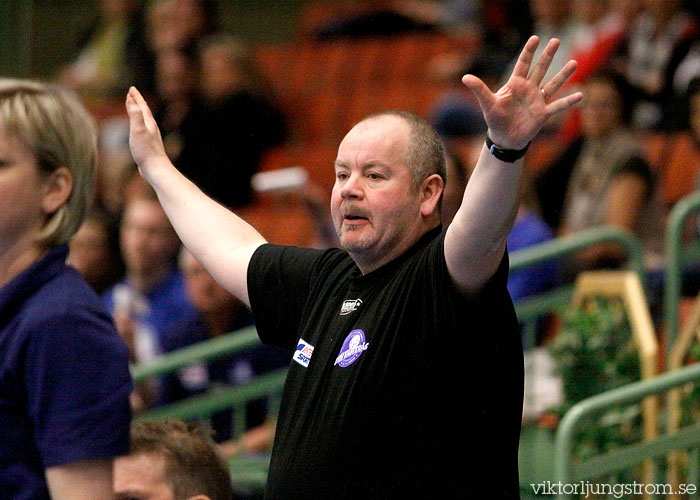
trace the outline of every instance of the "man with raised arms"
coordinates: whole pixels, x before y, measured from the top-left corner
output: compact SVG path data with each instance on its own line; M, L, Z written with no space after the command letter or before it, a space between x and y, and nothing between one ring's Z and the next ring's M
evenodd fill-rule
M445 233L440 228L440 201L446 180L444 148L433 130L422 120L408 113L393 111L374 114L354 126L340 144L335 165L336 179L331 198L331 213L343 249L313 250L267 244L254 228L208 198L174 168L164 152L157 126L142 96L132 87L125 101L131 122L130 148L143 176L151 183L184 244L224 287L252 307L261 341L295 349L285 386L266 491L267 499L518 498L517 450L521 415L523 372L520 339L513 307L505 286L508 267L505 240L516 213L523 152L548 119L581 101L581 93L553 98L577 67L573 60L543 82L559 43L551 39L538 62L532 62L539 39L533 36L526 44L507 83L493 94L477 76L466 75L462 82L475 95L488 126L488 136L456 216Z

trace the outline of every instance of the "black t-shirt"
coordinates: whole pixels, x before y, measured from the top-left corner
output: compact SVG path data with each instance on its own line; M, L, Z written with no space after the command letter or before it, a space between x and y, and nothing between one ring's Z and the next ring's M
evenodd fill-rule
M517 321L506 287L508 264L505 256L498 271L478 295L465 299L452 284L444 261L443 236L438 228L428 233L405 254L364 277L345 250L334 249L323 251L263 244L254 254L248 270L248 290L261 341L295 350L284 390L265 498L271 499L518 498L517 450L522 407L523 361Z

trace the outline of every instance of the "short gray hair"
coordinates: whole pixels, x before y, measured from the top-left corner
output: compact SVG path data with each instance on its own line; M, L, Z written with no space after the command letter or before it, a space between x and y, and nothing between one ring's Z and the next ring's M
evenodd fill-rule
M65 166L72 174L72 188L68 201L49 216L37 239L40 244L50 247L66 243L80 226L91 204L97 163L97 133L93 119L75 94L59 86L26 80L0 78L0 125L8 135L20 140L28 147L36 158L38 169L45 175Z
M403 120L408 125L411 136L409 142L409 146L405 160L412 170L412 185L415 191L419 188L421 183L430 175L437 174L447 183L446 158L446 152L443 142L437 133L427 121L412 113L401 110L386 110L373 113L364 118L361 122L385 116L392 116Z

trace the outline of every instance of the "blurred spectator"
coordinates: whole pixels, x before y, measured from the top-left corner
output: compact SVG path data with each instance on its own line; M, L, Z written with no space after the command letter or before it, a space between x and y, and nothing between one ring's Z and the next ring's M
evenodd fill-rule
M128 182L135 173L137 169L132 159L128 144L128 138L129 126L127 116L114 116L99 121L99 142L100 160L98 166L95 202L95 206L99 207L115 217L122 213L125 197L125 192Z
M660 252L661 243L659 226L660 215L654 201L654 179L639 139L626 126L629 116L624 82L611 73L600 73L590 77L584 87L584 102L582 108L582 137L571 144L566 150L537 180L537 191L545 218L563 235L606 224L627 229L638 237L651 255ZM571 271L619 265L624 255L618 246L605 244L593 247L581 253Z
M587 50L595 43L601 32L607 28L608 16L612 14L608 0L572 0L571 5L572 17L576 25L576 32L572 50L572 54L582 50Z
M180 268L185 280L188 296L197 311L190 315L182 315L167 331L163 337L163 352L169 352L227 334L235 335L237 330L253 324L252 315L244 305L216 283L209 273L195 259L184 247L180 255ZM166 377L161 385L160 403L165 404L180 400L206 391L217 385L237 386L249 382L253 377L288 365L292 354L282 349L265 345L243 351L235 355L195 364L179 370L175 375ZM247 430L265 425L267 417L267 407L265 400L256 400L237 411L245 410ZM232 438L232 415L229 410L212 415L212 425L217 443ZM270 445L272 436L272 427L266 425L252 434L260 437L261 429L267 429L267 439L252 441L258 446ZM259 451L230 443L226 448L229 455L245 451ZM251 439L242 438L242 444L251 445Z
M629 28L641 11L641 3L637 0L575 0L572 5L577 25L576 41L572 49L571 57L578 62L577 70L567 83L568 86L582 84L590 76L617 63L615 55L628 34ZM579 108L574 108L568 112L557 132L558 140L563 144L568 144L573 140L579 137L581 133L581 120Z
M262 97L267 93L266 85L256 65L249 47L242 41L225 33L218 33L202 40L199 52L201 63L201 93L207 101L213 101L224 100L230 96L240 92L245 92Z
M131 431L131 443L129 455L121 457L115 461L113 487L116 500L138 499L143 500L230 500L234 497L227 463L220 454L206 429L196 423L187 423L175 420L164 421L143 421L133 424Z
M249 49L238 40L226 34L220 34L204 40L200 49L202 95L205 101L205 121L201 133L195 136L198 141L183 149L180 161L182 171L190 174L191 178L208 194L227 206L236 207L248 204L251 200L250 178L258 168L262 154L270 148L283 142L287 135L286 125L282 114L267 97L266 86L256 68Z
M681 0L644 0L645 9L631 26L628 38L619 52L623 62L622 72L634 91L635 99L632 122L635 127L647 129L656 128L670 128L673 123L672 108L673 96L673 77L680 63L688 53L693 42L698 37L698 27L692 16L683 9Z
M691 81L688 87L687 97L690 113L689 126L689 131L694 142L697 148L700 150L700 76Z
M178 21L177 17L176 8L177 0L154 0L149 6L147 13L147 41L150 49L156 54L166 50L176 50L187 45L187 36Z
M474 15L476 26L472 24L469 29L451 30L450 37L462 41L465 46L464 50L440 55L431 62L431 71L437 79L447 82L456 82L465 74L470 73L480 77L486 82L496 82L501 78L504 67L518 55L519 49L532 32L532 20L528 3L521 0L491 0L480 2L479 10Z
M534 33L543 41L556 37L560 42L560 47L555 55L550 68L560 68L568 61L576 39L577 26L572 17L569 0L530 0L529 3L534 23ZM474 99L460 91L448 93L437 101L430 113L437 130L447 137L478 132L484 125L480 110ZM463 68L466 72L472 72L478 76L484 76L489 85L496 87L503 83L503 79L512 73L517 54L507 60L501 60L494 66L489 65L490 54L486 52L481 55L482 62L475 60ZM536 61L539 57L546 44L542 42L539 46L534 56ZM546 131L556 127L558 118L548 122Z
M158 55L156 62L156 86L158 102L155 117L160 128L167 154L178 169L208 195L225 204L234 206L243 205L250 201L249 177L240 185L231 185L228 178L223 178L216 175L235 168L235 154L227 155L229 151L225 142L230 128L238 119L235 115L223 116L216 124L212 123L206 106L200 95L200 72L199 59L194 52L182 50L162 50Z
M477 25L480 15L482 0L445 0L441 1L429 0L394 0L390 3L394 11L412 20L418 25L424 25L433 26L447 31L464 29L465 24Z
M450 149L446 149L446 169L447 179L445 184L441 206L441 221L443 228L447 228L454 218L457 211L461 205L465 190L470 176L470 172L460 156L455 151Z
M197 44L203 39L219 31L219 25L217 4L216 0L176 0L175 5L175 11L176 21L185 35L185 44L180 46L181 49L193 48Z
M482 1L468 2L472 5L464 15L452 17L452 22L444 25L444 29L451 39L456 50L440 54L432 59L429 64L429 72L434 79L449 85L459 81L464 74L470 73L480 77L489 85L494 84L502 77L504 67L517 56L522 45L532 33L532 20L528 3L521 0L490 0L486 2ZM418 3L436 4L430 1ZM413 2L405 2L409 5Z
M576 0L573 4L574 16L579 22L579 32L576 43L571 55L578 63L577 71L569 81L569 85L583 82L590 76L612 64L612 60L614 55L627 36L629 28L635 21L641 10L641 2L637 0Z
M236 40L226 35L220 35L206 40L202 47L200 59L196 54L181 50L160 51L156 63L156 80L159 102L155 117L160 127L167 153L178 169L208 195L228 207L239 207L250 203L252 199L250 180L265 150L283 141L286 136L286 129L281 114L264 96L262 87L247 50Z
M395 0L386 2L367 1L353 3L352 8L337 16L318 29L315 35L318 40L333 40L341 38L352 38L396 35L418 31L437 30L464 30L467 24L474 26L478 25L481 0Z
M161 350L162 337L171 322L194 311L186 295L183 279L174 265L180 242L157 199L154 191L139 177L135 177L130 184L120 229L120 242L126 270L125 278L108 290L104 296L105 305L113 314L117 327L129 346L133 363L151 361Z
M157 101L155 113L155 117L162 135L167 154L172 158L176 166L181 167L178 163L181 154L189 138L196 135L201 129L205 122L203 104L198 97L199 79L199 61L193 53L182 50L168 50L159 52L156 61L156 85Z
M80 51L75 61L63 69L58 76L59 81L90 96L122 96L131 84L149 91L153 88L152 75L152 58L146 44L139 0L98 0L100 12L99 17L92 25L80 42Z
M578 25L572 14L572 6L569 0L529 0L534 26L534 34L538 36L541 42L534 56L534 60L538 59L548 40L556 37L560 42L559 48L550 66L550 72L555 68L560 68L570 59L579 34ZM509 75L515 63L515 58L502 74ZM545 80L552 74L548 72Z
M147 38L150 49L157 55L164 51L193 51L201 39L214 33L218 30L218 15L216 4L213 0L154 0L149 6L147 14Z
M525 173L522 181L521 194L521 201L514 224L507 237L507 246L509 253L546 242L554 238L554 232L543 219L538 211L531 181ZM515 304L526 297L535 296L553 288L559 283L559 264L557 260L553 259L537 265L510 272L508 277L507 288Z
M670 210L674 204L700 185L696 183L696 178L700 165L700 126L698 122L698 108L697 95L700 88L700 76L690 83L687 91L679 101L679 108L684 110L682 122L684 125L681 130L664 135L663 147L658 161L661 173L661 199L666 209Z
M678 118L678 125L680 129L684 129L688 127L690 112L688 105L688 96L693 93L691 90L691 83L695 82L695 86L700 78L700 37L696 37L687 54L679 64L673 78L674 95L676 99L673 116Z
M90 286L100 295L113 285L123 276L124 266L119 249L118 232L116 223L109 214L98 210L90 211L84 221L69 243L70 249L68 263L81 273Z

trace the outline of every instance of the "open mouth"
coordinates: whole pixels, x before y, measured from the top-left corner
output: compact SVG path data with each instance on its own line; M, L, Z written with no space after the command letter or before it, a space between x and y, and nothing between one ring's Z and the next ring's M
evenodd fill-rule
M368 221L368 219L359 215L356 215L348 214L346 215L345 215L343 220L344 224L351 225L356 225L361 224Z

